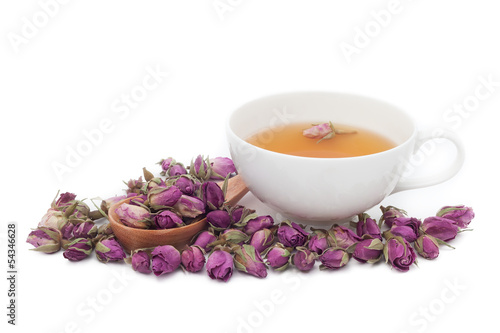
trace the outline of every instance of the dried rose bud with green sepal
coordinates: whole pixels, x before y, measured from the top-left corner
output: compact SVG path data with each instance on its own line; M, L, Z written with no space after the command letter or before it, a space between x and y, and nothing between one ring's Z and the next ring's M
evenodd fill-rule
M266 250L263 254L266 258L266 262L269 266L278 271L282 271L288 268L293 249L289 247L286 247L282 244L278 242L271 247Z
M467 228L470 223L475 216L473 209L469 207L462 205L458 205L454 206L444 206L435 214L439 217L446 218L453 221L459 228L463 229Z
M303 272L310 271L314 266L317 258L317 254L302 246L298 246L295 253L293 253L290 260L296 268Z
M260 255L257 250L252 246L247 244L243 244L245 245L235 247L233 250L234 252L234 264L236 268L240 271L244 272L257 277L263 278L267 276L267 269Z
M71 261L80 261L86 258L90 255L93 250L93 243L91 239L85 238L77 238L68 244L67 249L63 252L63 256L67 259Z
M122 261L126 258L126 254L122 247L119 243L114 236L109 236L98 241L95 247L96 257L97 255L98 260L104 263L111 262Z
M34 251L43 252L49 254L51 254L59 251L61 247L61 234L57 229L44 227L39 227L31 232L28 236L26 242L31 244L31 245L35 246Z
M389 228L392 227L393 221L396 217L397 218L408 216L407 215L406 211L398 208L394 206L389 206L385 207L380 205L380 209L382 213L382 215L379 220L378 226L381 227L384 222Z
M125 225L132 228L145 229L149 229L151 226L151 214L147 207L123 203L114 211L118 217L120 222Z
M382 234L386 240L383 251L384 255L386 259L386 263L390 263L391 266L397 270L403 272L407 272L410 268L412 264L416 263L416 255L414 250L411 246L403 237L399 236L395 236L389 231L387 231Z
M372 264L378 262L382 258L383 254L384 245L380 239L376 238L370 238L370 236L364 236L364 239L358 242L355 246L355 248L351 256L356 260L362 263L368 263Z
M321 270L328 269L338 269L344 267L348 262L350 258L348 252L344 249L339 247L335 248L332 247L325 250L318 258L321 263L320 268Z

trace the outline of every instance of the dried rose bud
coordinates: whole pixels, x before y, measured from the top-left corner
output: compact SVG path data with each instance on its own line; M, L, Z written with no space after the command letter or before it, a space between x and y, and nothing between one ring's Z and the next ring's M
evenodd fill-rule
M50 228L59 229L67 223L70 217L75 217L75 213L77 205L75 202L70 208L67 208L64 212L57 209L53 208L48 209L46 213L42 218L37 227L45 227Z
M143 206L147 206L146 203L147 199L147 195L143 194L144 195L137 195L132 198L129 202L130 205Z
M148 194L152 189L159 187L162 187L166 188L167 186L165 182L162 178L156 177L148 181L146 187L145 186L145 190Z
M409 243L403 238L399 236L393 236L389 233L385 231L384 236L387 240L384 246L383 252L386 259L386 263L390 263L392 267L399 271L403 272L407 272L412 264L416 261L416 255L413 249Z
M67 248L67 244L74 238L73 235L73 231L75 227L75 225L69 221L63 225L59 230L61 234L62 247L65 249Z
M296 248L297 252L292 255L291 260L293 263L295 267L302 271L307 271L311 270L314 266L316 259L316 254L305 247L299 246Z
M344 267L348 263L349 259L349 255L346 250L339 248L329 248L324 251L322 255L319 256L319 260L322 264L319 269L338 269Z
M219 236L219 240L223 242L223 243L228 242L234 243L235 244L242 245L249 240L249 236L243 232L237 229L227 229L223 231L223 233Z
M93 239L91 238L97 237L96 236L98 232L98 228L93 221L89 220L86 220L75 224L74 228L73 229L73 238L88 238Z
M131 193L129 194L120 196L116 196L108 198L109 199L102 200L100 208L103 212L108 213L108 211L111 206L112 205L118 203L118 202L127 198L136 196L139 195L135 193Z
M130 261L131 261L132 268L136 271L141 273L148 274L152 272L151 265L151 258L148 252L144 250L136 250L132 252Z
M330 126L330 123L324 123L317 125L313 126L310 128L303 130L303 136L313 139L327 139L333 137L335 133L334 132L332 126Z
M72 201L76 199L76 194L70 193L71 192L66 192L61 194L57 200L54 199L50 207L56 209L64 207L68 207Z
M172 163L175 163L175 161L172 157L168 157L168 158L160 160L161 161L156 164L159 164L163 170L159 173L163 176L165 176L167 171L168 171Z
M368 214L364 213L359 215L359 220L356 224L356 232L357 236L362 237L365 235L369 235L373 238L377 238L381 240L382 240L382 237L380 229L377 223L374 219L370 218Z
M328 241L328 235L326 230L318 229L312 229L313 232L311 236L308 244L308 248L319 255L321 255L330 245Z
M61 234L57 229L44 227L39 227L32 231L28 236L26 242L34 246L35 248L31 250L42 252L49 254L54 253L59 251L61 247Z
M447 242L455 238L459 230L458 226L453 223L455 222L446 218L434 216L435 217L429 217L424 220L422 224L422 228L423 232L441 240Z
M403 210L393 206L388 206L386 207L380 206L381 212L382 210L382 215L379 221L379 227L381 227L382 223L385 222L385 223L389 228L392 227L393 221L396 218L404 217L408 214Z
M105 263L110 262L117 261L121 261L126 258L126 254L122 247L114 237L110 236L111 237L104 238L98 241L95 247L96 257L97 255L98 260Z
M274 225L274 219L269 215L258 216L254 215L248 215L249 220L243 222L244 226L243 225L243 230L246 234L251 235L258 231L266 228L269 229Z
M63 256L67 259L71 261L79 261L84 259L89 256L93 249L93 244L91 239L85 238L77 238L68 244L67 249L63 252Z
M178 250L174 247L170 245L161 245L163 246L158 246L153 250L151 254L152 260L152 270L155 275L158 276L172 272L177 269L180 265L181 261L181 256Z
M102 224L102 225L98 227L98 233L96 237L96 239L97 241L103 238L114 234L110 223L105 223L107 224Z
M392 234L396 236L400 236L407 240L410 243L414 242L418 238L419 232L420 227L422 223L419 219L407 217L400 217L393 219L392 226L390 230Z
M328 230L328 239L330 243L333 247L338 247L346 249L360 241L361 237L357 236L352 230L348 228L343 226L336 225Z
M255 249L260 253L264 252L267 249L272 245L273 245L275 239L274 234L274 232L269 229L265 228L257 231L253 234L249 242L250 245L254 246Z
M153 216L153 220L152 218L153 224L156 229L169 229L179 227L184 225L184 223L181 217L180 217L175 213L171 211L167 210L164 210Z
M384 245L380 239L376 238L371 239L369 238L361 240L357 243L354 251L352 254L353 258L362 263L375 263L379 261L382 257Z
M131 179L126 183L127 187L126 192L127 194L134 193L138 194L142 194L142 189L145 184L142 179L142 176L137 179L138 180Z
M268 265L274 269L279 271L284 270L288 267L290 260L291 255L290 248L286 248L280 243L275 243L275 245L264 252L266 257L266 261Z
M284 220L279 226L277 231L277 235L279 240L284 246L289 247L296 247L305 245L308 239L309 234L299 225L295 223L288 220Z
M178 202L182 195L182 192L178 188L174 186L166 187L161 187L159 186L152 189L148 192L148 200L151 207L156 210L172 207Z
M182 163L172 163L168 171L168 175L171 177L179 176L182 175L187 174L187 170L186 169Z
M203 181L205 181L209 179L211 175L211 168L208 159L203 158L203 156L199 155L193 160L192 160L189 168L190 174L191 175Z
M206 216L207 222L217 231L225 230L225 229L229 228L231 224L231 220L230 216L228 212L224 210L214 210L209 212Z
M151 223L150 217L151 215L149 211L144 207L123 203L115 211L115 212L119 218L119 221L125 225L133 228L146 229L150 227Z
M444 206L438 211L436 215L440 217L446 218L452 220L459 228L463 229L467 228L470 223L475 216L472 207L467 207L463 205L458 205L456 206Z
M206 252L210 251L211 249L212 248L207 245L216 241L218 239L217 238L212 232L208 231L203 231L197 236L195 241L191 245L196 245L200 247Z
M230 158L224 157L217 157L209 160L212 170L210 177L211 180L224 180L229 174L237 172L233 162Z
M236 205L234 206L228 207L228 211L231 215L232 223L233 224L237 226L242 227L246 224L246 222L252 218L256 217L255 210L252 210L240 205ZM249 216L252 215L252 217Z
M218 184L214 182L208 181L202 184L202 193L203 201L207 206L208 210L217 210L221 208L224 202L224 193Z
M188 176L185 175L181 176L174 182L174 186L176 186L183 194L191 196L194 195L199 186L201 186L200 183L195 181Z
M210 255L207 260L206 265L206 269L208 274L211 279L215 279L221 281L227 282L232 275L233 271L233 258L231 254L223 250L214 250Z
M415 249L419 255L426 259L434 259L438 257L439 253L439 247L438 240L432 236L424 234L424 235L419 236L415 242Z
M196 272L200 271L203 267L205 263L205 252L201 247L194 245L195 246L190 246L183 250L181 256L181 262L186 271L192 272Z
M182 195L174 206L174 210L180 214L181 216L191 218L195 218L201 214L205 213L205 203L197 197L192 196Z
M76 218L83 218L87 217L90 212L90 207L82 201L75 199L77 195L70 193L66 192L66 193L61 194L58 200L54 200L51 205L51 208L58 210L64 213L67 217Z
M257 277L263 278L267 276L267 269L258 251L251 245L244 244L235 250L234 259L234 264L236 268L240 271L244 272Z

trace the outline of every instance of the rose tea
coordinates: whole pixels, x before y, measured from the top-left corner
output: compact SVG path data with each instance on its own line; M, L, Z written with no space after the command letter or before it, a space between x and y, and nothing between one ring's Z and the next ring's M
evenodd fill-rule
M311 123L294 123L278 128L267 128L249 137L246 141L255 146L272 151L285 154L306 157L332 158L345 157L352 157L373 154L394 148L397 145L389 139L373 131L362 128L355 128L350 126L335 124L336 126L326 123L312 127Z

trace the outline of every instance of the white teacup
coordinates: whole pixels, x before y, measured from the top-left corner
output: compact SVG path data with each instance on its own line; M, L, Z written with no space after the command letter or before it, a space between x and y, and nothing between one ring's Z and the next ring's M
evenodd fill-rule
M461 141L452 133L443 129L432 132L418 132L415 123L408 114L393 105L371 98L349 94L326 92L297 92L270 96L252 101L240 107L231 114L227 124L227 135L231 154L237 170L252 193L264 203L290 219L316 225L344 220L365 211L378 204L386 197L395 192L438 184L454 176L462 166L464 158L464 150ZM251 136L268 128L279 131L287 124L295 123L329 122L369 129L382 135L396 143L396 147L379 153L355 157L337 158L316 158L295 156L274 152L257 147L245 141ZM418 178L412 177L405 178L401 177L411 158L425 142L437 138L449 139L457 148L456 158L449 167L432 175ZM270 139L262 136L262 140Z

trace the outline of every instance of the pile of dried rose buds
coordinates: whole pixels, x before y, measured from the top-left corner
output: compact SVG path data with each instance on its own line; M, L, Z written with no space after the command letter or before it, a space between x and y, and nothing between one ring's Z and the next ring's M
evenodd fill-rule
M63 256L71 261L79 261L88 257L94 249L100 262L125 261L135 270L142 273L153 273L158 276L172 272L180 267L189 272L197 272L205 268L210 278L227 282L235 269L259 277L266 277L268 269L281 270L294 267L302 271L310 271L319 260L319 268L332 270L342 268L353 258L359 262L374 264L384 257L387 264L399 271L406 273L415 262L417 254L426 259L434 259L438 256L440 245L446 245L462 231L467 229L474 216L473 209L462 205L442 207L435 215L422 220L407 216L406 212L393 206L381 207L382 215L378 222L365 213L359 214L356 221L351 222L350 226L334 225L329 230L311 228L307 232L305 227L288 220L276 224L270 215L258 215L255 211L239 205L231 206L225 202L225 182L221 189L216 181L226 180L237 171L229 158L221 157L210 159L199 156L187 167L171 158L159 161L162 169L158 178L144 168L144 179L130 180L127 184L126 194L103 200L99 209L92 211L72 193L63 193L54 201L36 229L29 234L27 242L35 246L36 251L51 253L64 249ZM147 249L139 249L126 254L106 220L109 205L132 196L129 203L121 204L116 212L121 222L131 228L152 229L180 228L206 215L209 227L195 236L190 244L179 250L169 244Z

